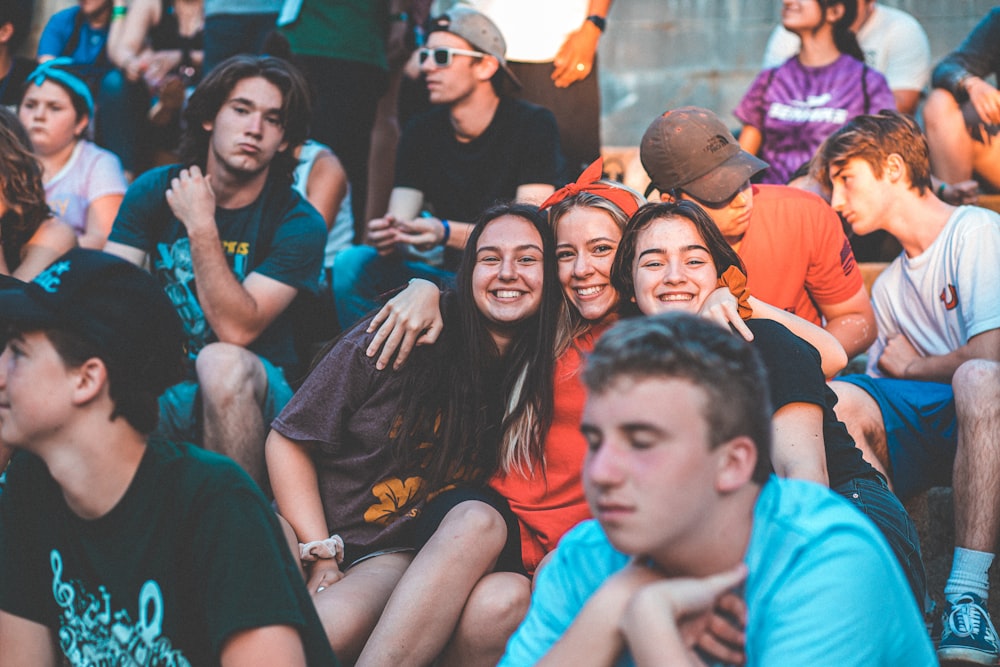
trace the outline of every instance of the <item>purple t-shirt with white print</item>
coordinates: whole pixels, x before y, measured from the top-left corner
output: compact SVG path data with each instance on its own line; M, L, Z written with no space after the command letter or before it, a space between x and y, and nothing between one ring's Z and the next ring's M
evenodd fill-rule
M798 168L809 160L827 137L855 116L895 108L894 98L883 75L845 53L829 66L808 67L801 65L795 56L776 68L763 70L756 78L734 112L740 121L761 131L762 135L760 157L771 165L763 174L764 183L785 183ZM868 97L866 102L862 80L864 74Z

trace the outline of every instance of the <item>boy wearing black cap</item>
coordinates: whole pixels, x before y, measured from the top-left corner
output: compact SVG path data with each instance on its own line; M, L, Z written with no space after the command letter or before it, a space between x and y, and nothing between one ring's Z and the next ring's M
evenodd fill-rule
M769 165L743 150L722 121L710 110L685 106L665 113L648 126L641 143L640 158L652 182L649 189L659 189L662 200L687 199L697 203L713 220L731 246L737 251L747 268L748 286L755 297L825 328L839 340L851 358L865 351L875 338L875 320L859 268L836 213L817 196L790 187L773 185L751 185L750 179Z
M549 110L502 94L504 84L520 85L505 61L506 44L498 28L484 14L467 7L457 7L432 20L431 32L419 55L431 102L439 106L412 120L403 133L398 149L395 181L386 215L367 222L366 244L341 251L334 265L333 288L339 320L345 329L377 305L379 295L401 285L414 276L449 283L473 225L466 221L474 220L483 209L500 199L540 203L553 192L564 168L555 118Z
M9 338L0 360L0 440L18 449L8 471L8 484L0 505L0 634L0 665L60 665L59 650L70 664L271 665L332 664L336 663L270 507L249 478L227 459L191 446L146 439L157 420L159 394L183 373L183 335L180 320L152 275L102 252L70 250L28 285L9 278L0 288L0 317Z

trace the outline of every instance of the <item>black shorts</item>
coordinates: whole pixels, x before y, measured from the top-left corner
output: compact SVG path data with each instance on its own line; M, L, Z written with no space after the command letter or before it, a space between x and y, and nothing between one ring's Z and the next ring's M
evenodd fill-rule
M503 518L507 527L507 538L493 571L500 572L512 572L527 575L522 561L519 525L505 498L492 489L484 487L460 486L440 493L426 504L419 516L414 519L411 527L413 543L418 550L428 542L448 512L461 503L472 500L483 502L497 510Z

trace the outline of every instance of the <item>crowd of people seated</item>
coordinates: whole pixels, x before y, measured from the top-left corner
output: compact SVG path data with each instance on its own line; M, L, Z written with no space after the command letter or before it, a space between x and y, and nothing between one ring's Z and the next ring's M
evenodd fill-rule
M994 8L936 67L917 19L873 0L785 0L760 71L736 109L666 108L636 141L649 186L643 194L607 177L600 154L597 50L612 0L453 3L422 0L84 0L49 17L33 60L19 54L32 18L31 0L10 0L0 11L0 664L347 665L1000 665L1000 641L989 612L990 570L1000 530L1000 214L976 205L981 194L1000 191L1000 8ZM943 592L928 585L917 531L903 504L933 485L954 487L954 558ZM869 291L858 263L866 260L889 262ZM735 133L719 115L727 110L742 124Z

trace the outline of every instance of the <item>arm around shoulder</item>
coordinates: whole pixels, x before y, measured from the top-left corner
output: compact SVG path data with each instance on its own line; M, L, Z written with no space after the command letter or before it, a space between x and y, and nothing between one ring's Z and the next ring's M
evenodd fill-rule
M783 325L796 335L815 347L820 354L821 358L822 371L826 377L832 377L846 366L848 359L844 348L833 334L793 314L773 306L751 296L750 303L756 318L768 319Z

